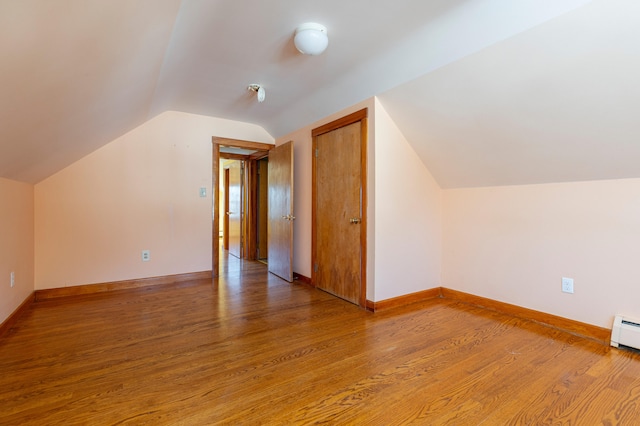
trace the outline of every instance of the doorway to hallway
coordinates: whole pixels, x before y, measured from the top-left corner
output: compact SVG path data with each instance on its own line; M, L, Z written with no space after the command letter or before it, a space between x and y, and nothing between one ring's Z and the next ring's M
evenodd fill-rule
M266 259L269 271L289 281L293 281L293 201L293 143L289 142L276 147L272 145L254 142L214 137L213 142L212 170L214 199L213 204L213 250L212 268L214 276L218 276L220 268L220 249L226 250L239 259L255 260ZM223 236L222 249L218 243L221 223Z

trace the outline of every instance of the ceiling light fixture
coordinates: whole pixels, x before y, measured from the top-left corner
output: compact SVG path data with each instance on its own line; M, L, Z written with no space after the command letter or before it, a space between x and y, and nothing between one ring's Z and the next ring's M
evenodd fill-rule
M247 88L247 90L255 92L257 94L257 98L258 102L263 102L265 99L265 91L263 87L259 84L250 84Z
M327 48L328 44L327 30L325 26L315 23L306 23L299 26L296 30L294 39L294 43L296 47L301 53L309 55L320 55Z

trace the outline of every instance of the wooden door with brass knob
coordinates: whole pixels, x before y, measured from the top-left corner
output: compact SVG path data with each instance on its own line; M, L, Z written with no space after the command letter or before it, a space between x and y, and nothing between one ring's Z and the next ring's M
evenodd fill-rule
M314 153L314 163L313 227L312 235L313 245L313 265L312 278L316 287L363 307L366 300L365 268L366 264L366 229L365 225L366 187L366 109L313 131Z
M269 176L268 193L268 271L290 282L293 282L293 230L295 217L293 213L293 142L289 141L270 150L269 155L268 172Z

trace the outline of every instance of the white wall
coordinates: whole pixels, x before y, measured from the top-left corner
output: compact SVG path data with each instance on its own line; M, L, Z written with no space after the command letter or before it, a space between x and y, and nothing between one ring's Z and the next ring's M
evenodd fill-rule
M311 129L365 107L369 108L369 157L368 300L379 301L442 286L607 328L617 312L640 318L640 273L635 266L640 236L640 179L441 190L379 102L371 99L279 139L277 144L294 140L295 186L294 271L311 277ZM272 143L269 135L255 125L168 111L35 186L0 179L0 225L2 229L0 272L0 319L7 317L33 290L207 270L211 268L211 135ZM575 278L575 295L560 293L561 276ZM141 263L140 250L151 249L152 262ZM8 273L16 270L16 289L9 289ZM200 185L209 188L206 200L197 196Z
M34 189L33 185L0 178L0 323L6 320L34 291ZM14 272L14 288L10 286L10 272Z
M430 173L380 103L376 101L376 111L375 131L376 135L375 154L375 215L376 219L375 234L376 259L375 264L375 302L440 286L442 257L442 191Z
M177 112L167 112L160 115L41 182L35 186L36 290L211 270L212 242L212 136L223 137L273 143L273 139L261 127L250 124ZM141 250L151 250L151 262L141 262ZM199 187L207 187L207 198L199 197Z
M638 265L640 234L640 179L444 190L444 233L443 286L602 327L609 328L616 313L640 317L640 272ZM562 276L575 279L575 294L561 293Z
M294 271L311 277L311 130L364 107L369 108L368 193L368 300L378 301L441 286L608 328L617 312L640 318L640 273L635 268L640 229L640 179L518 186L441 190L380 103L372 98L277 140L277 145L293 139L295 176L294 193ZM3 259L0 265L0 315L8 316L32 290L208 270L211 265L211 135L272 143L269 135L255 125L168 111L35 186L31 187L3 180L0 189L3 204L21 206L19 212L35 212L35 230L29 228L29 215L5 210L0 225L8 229L19 222L18 233L11 238L28 242L16 255L3 235ZM14 267L18 277L27 276L19 292L8 293L2 283ZM561 276L575 278L575 295L560 293ZM29 244L35 232L35 288L33 282ZM151 249L152 261L144 264L140 259L140 250ZM209 188L206 200L197 196L200 185Z

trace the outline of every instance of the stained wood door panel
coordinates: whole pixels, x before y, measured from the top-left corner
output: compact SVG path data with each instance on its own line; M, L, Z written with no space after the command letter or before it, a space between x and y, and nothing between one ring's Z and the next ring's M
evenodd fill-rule
M330 293L359 305L361 292L361 223L362 212L361 201L362 196L361 181L361 122L357 122L316 137L316 253L315 278L317 287Z
M257 241L258 245L257 252L257 259L264 260L268 258L268 172L268 159L258 160L258 180L257 221L258 230L257 235Z
M293 223L294 219L293 210L293 142L289 141L269 151L268 175L269 173L268 192L268 267L270 272L290 282L293 282Z
M224 194L225 194L223 202L223 219L222 217L223 225L223 246L224 250L229 250L229 216L225 213L229 211L229 196L228 198L229 190L229 168L224 169L223 176Z

